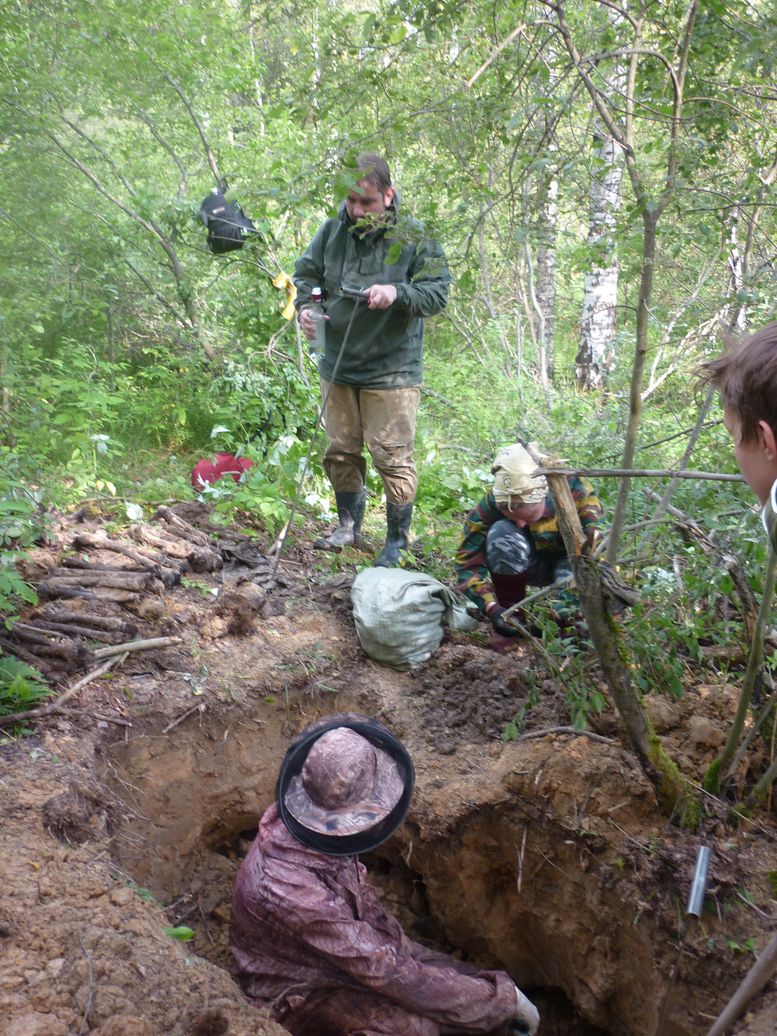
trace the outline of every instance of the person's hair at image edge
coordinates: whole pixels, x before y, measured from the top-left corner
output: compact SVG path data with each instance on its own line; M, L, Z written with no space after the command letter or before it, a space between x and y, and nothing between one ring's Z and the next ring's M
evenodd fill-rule
M766 421L777 436L777 320L752 334L736 339L725 337L726 351L716 359L703 364L700 371L703 384L711 384L718 389L724 407L736 417L743 443L758 440L758 421Z
M360 179L369 183L378 191L385 194L392 187L391 175L387 162L380 156L374 153L365 152L359 154L356 160L356 166Z

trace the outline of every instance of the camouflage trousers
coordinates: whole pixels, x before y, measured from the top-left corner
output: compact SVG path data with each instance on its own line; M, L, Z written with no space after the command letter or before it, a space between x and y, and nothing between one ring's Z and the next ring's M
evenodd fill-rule
M363 450L366 445L373 462L383 481L387 501L398 505L414 502L418 479L413 457L416 417L420 402L420 391L418 387L390 389L368 389L328 382L321 378L320 382L322 398L326 400L324 422L328 443L324 458L324 468L335 491L359 492L365 484L366 464Z

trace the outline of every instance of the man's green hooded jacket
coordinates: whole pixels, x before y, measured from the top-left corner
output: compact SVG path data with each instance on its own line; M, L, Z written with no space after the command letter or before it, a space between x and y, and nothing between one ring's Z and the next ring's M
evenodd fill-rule
M293 280L297 289L296 305L298 312L310 304L312 288L320 285L325 291L326 349L319 368L320 376L329 381L366 388L399 388L419 385L422 379L423 318L439 313L447 303L450 278L442 248L424 236L423 225L410 218L397 216L397 200L387 209L387 224L364 234L351 220L343 202L336 217L323 222L305 253L297 261ZM370 310L365 302L342 294L341 288L364 289L376 284L395 284L397 299L387 310ZM354 322L338 364L338 356L352 315Z

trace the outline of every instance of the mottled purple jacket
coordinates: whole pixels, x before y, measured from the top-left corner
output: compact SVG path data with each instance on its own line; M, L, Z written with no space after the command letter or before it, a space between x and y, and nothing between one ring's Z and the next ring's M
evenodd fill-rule
M448 1030L477 1033L491 1031L516 1015L516 994L512 979L501 971L478 971L446 955L433 952L408 939L397 920L383 907L376 893L364 882L365 868L355 857L328 857L298 843L285 828L274 805L263 815L257 836L238 873L234 890L230 944L235 963L235 973L245 993L259 1006L268 1006L281 1021L313 995L317 998L328 991L359 990L389 1000L413 1014L425 1016Z

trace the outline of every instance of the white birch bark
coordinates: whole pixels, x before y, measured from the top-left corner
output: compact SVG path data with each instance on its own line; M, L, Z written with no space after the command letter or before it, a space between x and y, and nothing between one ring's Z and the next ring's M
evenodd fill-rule
M732 330L740 334L745 331L747 324L747 309L744 299L745 277L745 260L739 246L739 237L738 233L741 214L741 209L737 205L730 216L728 263L730 274L730 287L734 301L730 323Z
M599 258L585 275L580 344L576 361L576 379L581 388L592 389L603 387L612 358L616 327L616 313L619 266L615 238L615 229L620 199L620 189L623 170L623 153L620 146L600 129L596 134L595 167L601 173L593 177L591 189L591 207L588 235L588 246Z
M541 200L538 233L538 246L536 268L537 338L540 381L545 385L552 381L554 369L553 340L553 325L556 291L556 284L559 180L557 164L555 158L548 167ZM557 150L553 147L548 150Z

